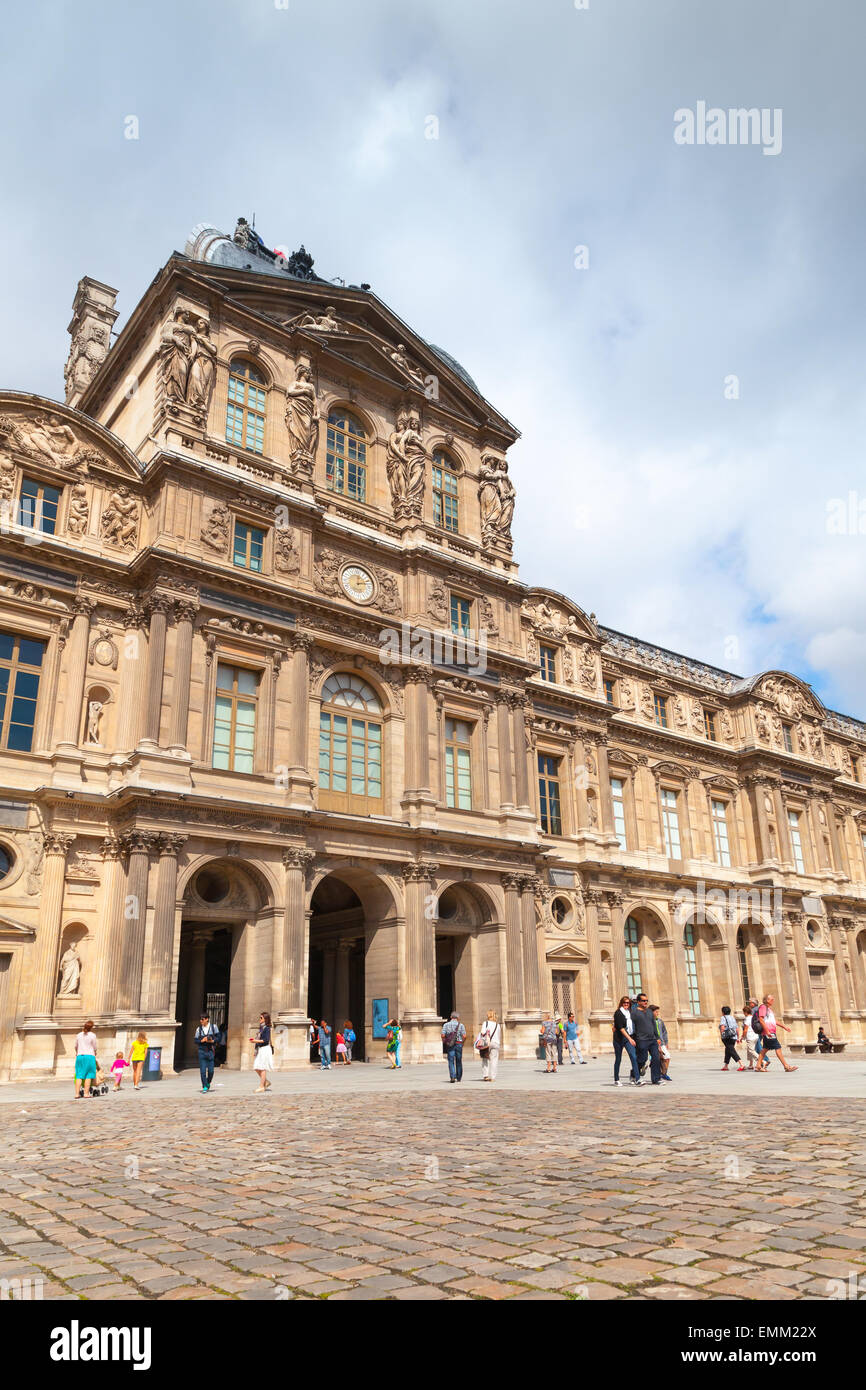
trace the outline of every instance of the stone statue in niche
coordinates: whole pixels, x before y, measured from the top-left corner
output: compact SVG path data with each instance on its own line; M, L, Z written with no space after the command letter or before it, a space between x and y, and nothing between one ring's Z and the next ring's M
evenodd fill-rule
M579 675L580 683L589 690L595 690L597 682L597 674L595 654L591 646L585 642L579 650Z
M59 986L57 992L58 997L73 997L79 995L80 989L82 963L76 945L72 942L61 957L59 970L60 974Z
M673 703L674 727L684 732L687 728L687 717L684 702L681 696L675 696Z
M590 828L595 829L598 823L598 819L596 803L594 795L588 793L587 800L587 811Z
M694 703L691 712L691 723L693 732L697 735L702 737L706 735L706 729L703 710L699 703Z
M275 566L278 570L288 573L297 573L300 568L300 554L294 530L290 527L278 525L275 529Z
M763 707L757 706L755 713L755 720L758 737L762 742L770 743L771 739L771 731L769 719L767 713Z
M620 695L620 706L623 711L633 711L635 707L635 700L632 682L628 679L623 679L620 683L619 693Z
M481 511L482 540L486 544L498 542L510 544L511 538L510 529L513 516L516 495L514 487L509 478L506 461L493 455L485 455L482 461L478 494Z
M648 686L644 686L641 693L640 702L641 712L646 720L653 720L655 712L654 705L653 692Z
M90 744L98 745L100 741L99 725L104 708L103 701L93 699L88 702L88 708L86 742Z
M294 465L311 468L318 443L320 420L311 368L304 362L297 364L294 382L286 388L287 404L285 420L290 439L290 457Z
M603 998L608 1001L611 998L610 989L610 974L607 966L603 965L601 974L602 984Z
M210 338L208 321L203 318L198 318L191 339L191 361L186 391L186 401L196 413L207 414L215 379L217 348Z
M422 509L427 452L422 439L420 420L415 412L401 411L397 419L397 428L389 437L386 464L386 471L391 493L394 516L398 519L420 517Z
M123 548L131 548L135 543L138 525L138 500L129 494L127 486L121 486L111 493L101 518L101 531L104 540L113 545Z
M89 507L85 484L79 481L72 485L67 520L67 533L74 536L82 536L86 532L89 515Z

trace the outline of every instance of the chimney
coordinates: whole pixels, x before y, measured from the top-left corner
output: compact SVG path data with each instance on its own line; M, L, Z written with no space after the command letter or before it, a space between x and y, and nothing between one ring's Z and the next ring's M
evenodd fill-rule
M118 314L115 304L118 291L88 276L79 281L73 305L73 316L68 328L72 341L65 369L66 403L73 407L77 405L107 355L111 344L110 333Z

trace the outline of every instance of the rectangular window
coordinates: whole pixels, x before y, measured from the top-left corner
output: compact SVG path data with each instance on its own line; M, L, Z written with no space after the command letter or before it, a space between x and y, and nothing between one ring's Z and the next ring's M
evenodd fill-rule
M556 683L556 649L551 647L542 645L540 648L540 671L541 679L546 682Z
M56 533L57 514L61 491L56 488L25 477L22 481L19 508L19 523L23 526L52 535Z
M654 695L654 711L655 723L662 728L668 728L667 702L667 698L659 695Z
M626 989L632 1001L643 992L640 965L638 928L634 919L629 917L625 923L624 934L626 974Z
M681 851L676 792L669 789L662 789L661 796L662 819L665 847L668 857L678 859L682 858Z
M0 748L28 753L32 747L40 675L46 644L40 641L24 638L8 632L0 632Z
M256 716L258 689L258 674L251 670L218 662L212 766L217 769L246 773L254 772Z
M456 475L449 469L437 465L434 460L432 471L434 521L436 525L455 533L459 531L458 494L458 481Z
M790 753L794 753L794 747L792 733L792 725L783 722L782 726L784 750Z
M613 806L614 830L622 850L627 850L628 846L627 842L624 795L624 784L621 778L611 778L610 782Z
M727 807L725 801L713 799L711 804L714 842L716 861L722 866L730 868L731 864L727 820Z
M234 565L258 572L262 570L262 557L264 542L264 531L236 520L234 530L234 538L233 561Z
M693 925L689 924L684 929L684 946L686 977L690 1009L693 1015L699 1015L701 1010L696 957L696 950Z
M704 717L705 735L708 741L717 742L716 721L716 716L715 711L704 709Z
M608 679L604 679L604 689L606 702L610 705L615 705L616 701L616 696L615 681Z
M559 760L552 756L538 753L539 801L540 823L542 831L547 834L562 835L559 777Z
M468 634L471 626L471 601L456 594L452 593L450 599L451 629L456 634Z
M446 803L449 807L468 810L472 809L471 746L472 725L467 722L446 717L445 724L445 765Z
M805 873L805 866L800 829L800 816L795 810L788 810L788 820L794 865L797 871L801 873Z

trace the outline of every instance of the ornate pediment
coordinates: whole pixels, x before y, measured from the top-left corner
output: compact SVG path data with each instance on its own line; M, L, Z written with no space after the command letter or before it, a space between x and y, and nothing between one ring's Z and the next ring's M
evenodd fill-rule
M576 941L565 941L555 946L549 947L546 952L546 959L550 962L556 963L571 962L587 962L588 954Z
M89 418L66 406L42 397L0 391L0 493L8 492L16 469L29 467L67 481L80 481L92 474L107 474L138 482L142 473L134 457L119 440Z
M596 638L598 634L592 616L588 617L580 608L569 600L550 591L535 588L528 591L521 604L521 617L538 635L564 641L570 638Z
M756 677L752 685L752 693L767 701L783 718L794 719L802 717L824 717L824 707L811 690L803 682L787 673L775 671Z

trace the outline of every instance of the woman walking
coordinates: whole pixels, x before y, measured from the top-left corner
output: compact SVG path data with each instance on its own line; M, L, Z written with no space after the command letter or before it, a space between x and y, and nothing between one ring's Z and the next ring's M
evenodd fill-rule
M75 1051L76 1057L74 1074L75 1098L79 1098L82 1093L86 1097L90 1095L91 1086L97 1075L97 1064L96 1057L97 1043L93 1020L84 1022L82 1030L75 1038Z
M637 1062L636 1046L634 1040L634 1025L630 1010L630 996L622 996L613 1019L614 1071L614 1086L623 1085L619 1078L623 1050L627 1051L632 1071L632 1084L639 1085L643 1084Z
M548 1010L544 1015L543 1021L539 1033L540 1043L544 1050L546 1059L546 1074L557 1071L557 1026Z
M767 1065L773 1054L777 1055L785 1073L799 1069L786 1061L776 1032L779 1027L790 1033L789 1028L776 1018L772 1008L774 997L768 994L764 996L763 1003L753 1015L753 1028L760 1032L761 1046L761 1056L755 1072L762 1073L767 1070Z
M485 1021L482 1025L476 1044L481 1061L482 1069L482 1081L491 1082L496 1079L501 1042L501 1029L494 1010L489 1010Z
M400 1045L400 1030L398 1021L392 1018L387 1025L387 1031L386 1052L393 1070L400 1067L399 1053Z
M254 1069L259 1077L260 1085L256 1089L256 1093L265 1092L271 1089L271 1083L267 1078L269 1073L273 1070L273 1052L271 1042L271 1015L265 1011L260 1016L257 1035L249 1040L255 1045Z
M746 1043L748 1070L754 1070L759 1057L758 1035L753 1026L753 1013L757 1006L757 1000L749 999L743 1007L743 1019L739 1041Z
M351 1020L346 1020L343 1029L343 1034L346 1050L345 1060L349 1066L352 1062L352 1052L354 1044L356 1040L356 1034Z
M738 1071L743 1071L745 1068L736 1049L736 1043L738 1039L738 1030L736 1020L729 1006L725 1005L722 1009L722 1014L719 1025L720 1036L725 1049L722 1070L727 1071L731 1060L735 1061L738 1065Z
M133 1089L137 1090L140 1088L142 1071L148 1048L147 1033L139 1032L136 1039L131 1046L129 1060L132 1066L133 1082Z

